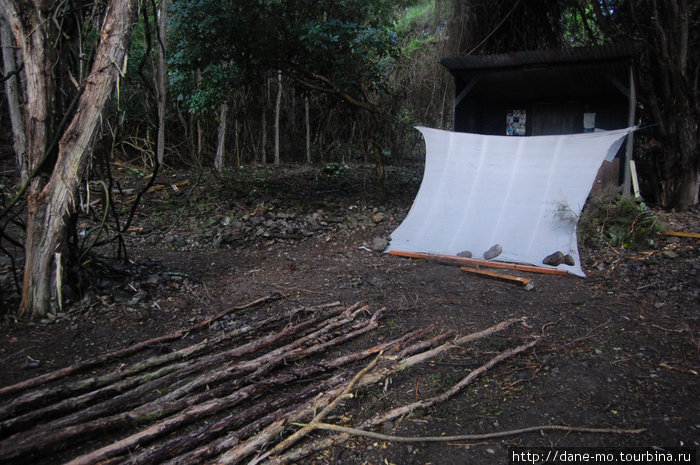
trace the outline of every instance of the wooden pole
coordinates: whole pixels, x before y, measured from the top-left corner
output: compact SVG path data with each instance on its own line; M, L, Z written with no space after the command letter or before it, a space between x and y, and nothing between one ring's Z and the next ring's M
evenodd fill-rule
M568 274L568 271L555 268L547 268L529 265L525 265L502 262L472 258L461 257L449 255L434 254L415 252L396 251L392 250L389 254L403 257L424 259L440 263L461 266L500 268L547 274L562 275Z
M634 132L630 132L627 136L626 140L625 157L625 162L621 164L623 167L623 194L628 197L632 195L632 180L630 162L633 162L633 150ZM637 107L636 91L633 68L633 64L630 64L629 71L629 99L628 122L628 127L634 126L636 117L636 105Z

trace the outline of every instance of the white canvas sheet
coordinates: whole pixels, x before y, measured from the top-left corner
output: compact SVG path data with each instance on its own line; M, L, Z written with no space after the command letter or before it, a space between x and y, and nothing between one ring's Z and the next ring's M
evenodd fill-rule
M475 258L482 258L483 253L495 245L500 245L503 251L495 260L548 267L541 262L547 256L558 251L573 256L574 266L562 264L556 267L584 277L580 264L576 235L576 227L580 213L601 164L611 152L613 157L625 138L635 128L566 135L518 137L481 135L418 127L426 142L425 173L417 196L407 217L393 233L388 250L432 253L454 255L469 250Z

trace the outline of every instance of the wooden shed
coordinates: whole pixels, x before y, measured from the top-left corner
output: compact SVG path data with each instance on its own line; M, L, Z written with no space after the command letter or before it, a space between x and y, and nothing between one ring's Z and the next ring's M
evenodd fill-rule
M627 44L620 43L600 46L537 50L491 55L448 57L440 61L453 75L455 84L454 117L454 131L493 135L509 135L513 136L567 134L598 130L620 129L634 125L636 102L634 78L634 48ZM632 158L632 135L630 135L613 163L604 163L596 182L596 186L625 184L625 192L630 193L629 162Z

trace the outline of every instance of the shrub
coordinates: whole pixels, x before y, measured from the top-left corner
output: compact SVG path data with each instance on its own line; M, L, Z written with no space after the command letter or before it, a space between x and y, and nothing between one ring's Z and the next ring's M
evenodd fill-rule
M649 209L641 199L636 199L623 197L616 193L603 192L590 196L581 215L578 228L578 239L580 243L590 247L608 247L638 250L654 247L656 239L665 229L661 216Z

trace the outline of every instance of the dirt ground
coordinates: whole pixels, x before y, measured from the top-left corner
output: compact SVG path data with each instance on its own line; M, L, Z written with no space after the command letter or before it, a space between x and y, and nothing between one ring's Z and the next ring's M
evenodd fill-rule
M313 170L249 168L220 177L164 172L165 189L148 194L128 239L129 265L100 264L89 287L74 291L73 302L57 316L32 325L7 318L0 324L0 386L5 386L110 351L185 327L231 307L277 291L286 297L274 305L235 314L244 319L274 308L339 301L386 308L379 331L368 338L381 341L428 325L466 335L512 317L526 317L526 325L517 325L487 342L453 350L450 355L397 374L388 385L360 389L335 415L360 421L379 411L427 398L446 390L497 352L537 335L542 339L535 348L496 366L458 395L429 409L383 425L377 432L402 436L431 436L485 433L542 425L646 430L638 434L597 434L573 432L535 432L495 439L441 443L397 443L359 437L299 461L310 464L506 464L509 446L700 446L700 268L698 239L659 235L648 249L635 252L607 247L580 250L587 278L512 272L533 280L535 287L530 292L511 284L468 274L455 267L391 256L370 250L374 238L388 236L405 217L419 185L419 172L389 172L386 199L379 202L366 194L365 172L344 173L345 166ZM700 232L699 213L664 214L668 230ZM139 171L125 166L120 172L124 189L138 186ZM11 284L9 263L1 262L0 275L5 285ZM108 246L98 251L107 257L111 251Z

